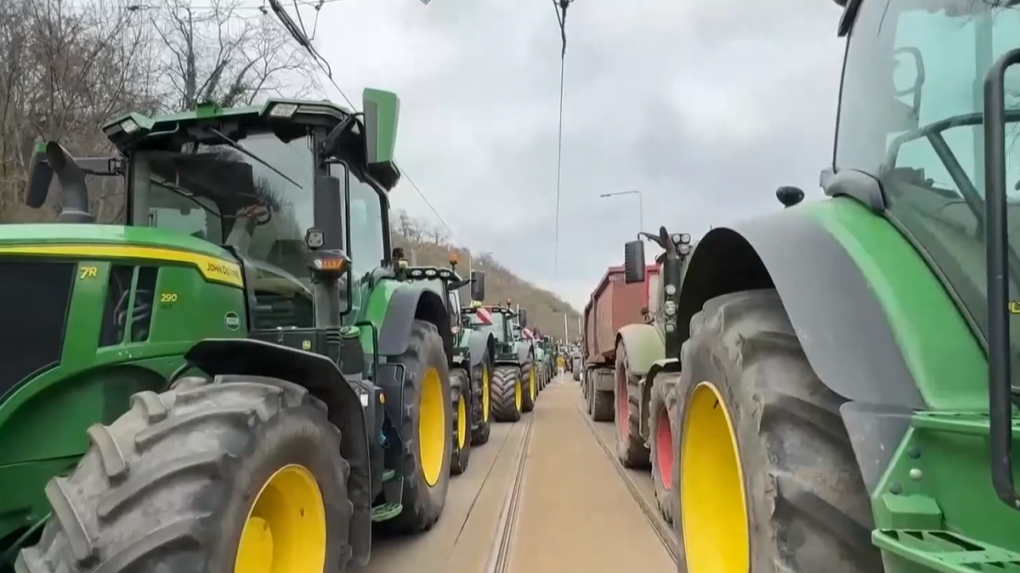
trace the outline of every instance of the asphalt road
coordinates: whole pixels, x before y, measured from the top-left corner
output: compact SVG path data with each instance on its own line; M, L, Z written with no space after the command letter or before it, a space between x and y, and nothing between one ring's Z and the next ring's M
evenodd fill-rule
M612 426L608 424L590 425L576 406L580 400L579 385L564 376L540 394L535 411L515 424L495 424L489 443L473 449L467 473L453 478L443 516L431 531L416 536L377 540L371 562L362 573L386 573L409 570L419 573L611 573L636 569L648 573L674 573L672 550L663 538L664 523L655 524L656 515L649 516L648 507L655 508L650 478L638 472L627 473L608 454L602 442L612 445Z

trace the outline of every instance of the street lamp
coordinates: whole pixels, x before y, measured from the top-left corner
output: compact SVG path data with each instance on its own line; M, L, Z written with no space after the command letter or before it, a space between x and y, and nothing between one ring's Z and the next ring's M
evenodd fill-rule
M617 196L636 194L638 198L639 208L639 222L640 226L639 231L644 230L643 217L643 203L642 192L639 190L627 190L629 191L624 191L600 194L600 198L607 198Z

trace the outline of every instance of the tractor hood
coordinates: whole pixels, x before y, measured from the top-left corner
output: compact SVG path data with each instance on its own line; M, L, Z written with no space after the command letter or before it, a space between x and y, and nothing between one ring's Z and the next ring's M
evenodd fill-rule
M164 263L193 264L207 280L241 287L243 283L240 268L235 259L227 250L201 239L177 232L154 228L88 224L13 224L0 226L0 259L8 256L27 257L50 257L65 260L108 260L113 259L146 260Z

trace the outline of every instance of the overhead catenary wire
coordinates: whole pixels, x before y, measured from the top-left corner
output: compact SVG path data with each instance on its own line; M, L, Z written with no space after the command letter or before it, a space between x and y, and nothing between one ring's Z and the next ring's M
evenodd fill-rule
M552 0L561 34L561 51L559 97L556 184L554 258L554 276L558 276L558 265L560 222L561 185L562 179L562 158L564 87L565 83L565 57L567 45L566 29L565 25L568 7L572 4L574 0Z
M271 9L283 26L299 45L305 49L324 73L331 84L354 112L358 112L357 107L338 84L333 76L333 71L329 63L316 49L303 29L303 25L295 22L281 5L279 0L267 0ZM452 237L456 235L454 231L406 171L402 169L402 176L414 190L441 224ZM319 0L316 10L323 3L340 0ZM300 2L295 1L295 6Z

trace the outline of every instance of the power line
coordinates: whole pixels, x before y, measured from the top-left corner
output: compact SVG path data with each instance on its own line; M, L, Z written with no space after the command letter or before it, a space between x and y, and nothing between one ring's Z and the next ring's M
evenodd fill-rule
M562 170L563 114L565 74L565 56L567 44L565 25L567 9L574 0L552 0L561 34L561 61L560 78L558 124L556 198L555 219L554 262L554 277L558 275L558 264L560 221L561 180Z
M299 44L311 55L313 59L326 75L331 84L343 98L353 111L358 112L357 107L333 78L333 72L329 63L315 48L303 30L303 26L295 22L280 4L279 0L268 0L270 6L283 26ZM437 210L406 171L402 171L402 175L449 233L451 237L457 235ZM331 0L318 0L323 3Z
M258 11L265 15L268 15L268 10L265 3L258 5L249 5L233 6L228 3L216 5L197 5L188 3L177 6L138 4L131 4L125 7L125 10L133 12L145 10L187 10L206 11L219 10L227 12L239 11ZM296 0L294 3L296 8L303 7L315 9L318 12L324 5L345 1L343 0Z

